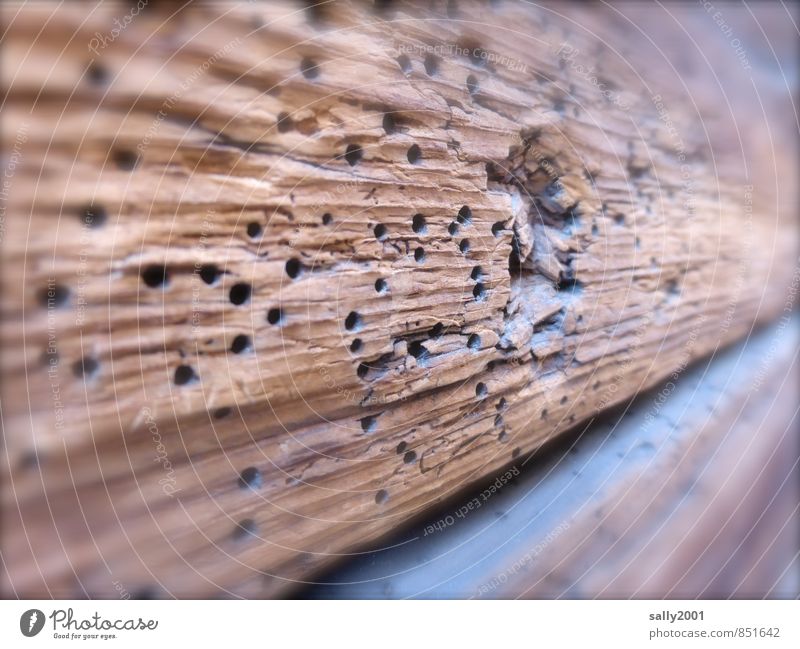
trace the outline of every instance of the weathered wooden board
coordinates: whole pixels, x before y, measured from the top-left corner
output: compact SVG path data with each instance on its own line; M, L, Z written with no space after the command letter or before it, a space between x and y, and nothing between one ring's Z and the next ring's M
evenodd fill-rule
M365 556L356 557L339 569L316 577L318 585L303 592L305 596L345 598L679 598L796 598L799 592L795 562L800 544L798 462L800 443L798 415L798 318L765 328L746 341L688 369L676 384L669 381L580 427L553 452L522 457L426 519Z
M129 5L3 4L3 149L17 154L6 206L2 272L3 533L4 593L115 596L117 587L179 596L274 595L589 417L677 372L782 311L795 259L793 159L771 124L772 104L753 117L731 155L730 128L707 104L725 93L708 90L699 105L681 77L640 77L658 51L628 29L619 8L584 9L580 19L516 3L443 3L376 13L359 3L338 3L314 13L278 3L149 7L113 34L113 19L128 16Z

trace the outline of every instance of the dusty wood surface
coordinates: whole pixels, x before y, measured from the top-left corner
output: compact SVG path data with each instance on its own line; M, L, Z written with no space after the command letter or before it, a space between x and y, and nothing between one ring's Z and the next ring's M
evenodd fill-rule
M650 54L612 8L586 10L578 24L547 9L460 3L457 15L401 7L388 16L348 2L314 15L278 3L202 5L171 15L171 7L146 9L108 44L101 39L129 7L3 3L3 150L20 150L7 203L3 249L3 532L4 592L29 595L116 596L117 587L160 594L274 596L580 421L667 377L781 312L796 253L786 209L793 202L792 165L777 127L766 142L771 104L732 145L726 118L709 109L715 90L693 105L679 76L642 79L636 65ZM576 67L589 58L608 94ZM422 45L451 47L430 56ZM596 39L586 25L609 35ZM617 53L612 36L627 44ZM564 42L579 53L568 59Z

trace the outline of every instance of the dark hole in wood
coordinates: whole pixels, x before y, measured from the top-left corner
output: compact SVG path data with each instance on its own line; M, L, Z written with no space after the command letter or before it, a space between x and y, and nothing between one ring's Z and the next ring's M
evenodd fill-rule
M221 273L218 267L213 264L205 264L200 267L199 271L199 275L203 282L211 286L219 277Z
M429 352L425 346L419 341L413 341L408 346L408 351L414 358L419 359L423 359L427 357Z
M236 283L230 288L229 297L231 303L238 306L244 304L249 301L252 293L252 288L250 284L246 283Z
M439 61L438 57L433 54L428 54L424 61L424 65L426 72L429 76L433 76L438 72L439 66Z
M345 328L349 331L354 331L360 328L362 324L362 319L360 315L356 312L352 310L347 316L345 320Z
M247 233L250 238L256 238L260 236L262 232L262 227L260 223L256 222L250 222L247 226Z
M373 229L374 235L380 242L386 239L388 235L388 228L383 224L378 223Z
M360 145L356 144L349 144L346 149L345 156L346 160L350 166L354 166L361 160L363 155L363 151Z
M313 59L306 57L301 60L300 67L301 71L303 75L306 79L316 79L319 75L320 69L317 63Z
M89 378L96 374L99 368L99 362L94 358L90 356L84 356L84 357L74 362L72 366L72 370L74 375L79 378Z
M279 133L283 133L291 131L294 127L293 120L287 112L280 112L277 118L277 129Z
M233 340L231 346L231 351L235 354L239 354L243 353L247 351L251 348L252 343L250 337L244 334L238 334Z
M135 152L125 149L114 151L113 156L113 160L115 164L120 170L131 171L137 167L139 163L139 156Z
M45 308L56 308L65 306L69 301L71 292L69 288L57 283L42 288L38 293L38 300L41 306Z
M408 56L403 54L396 59L398 64L403 72L403 73L407 74L411 72L412 68L411 62Z
M386 134L392 134L396 132L397 128L397 123L395 117L390 113L385 113L382 122L382 126Z
M98 228L103 226L107 220L107 212L102 206L89 205L80 210L80 215L81 219L86 226L92 228Z
M169 280L168 272L165 266L161 265L150 265L143 270L141 276L143 281L148 287L153 288L162 287L167 285Z
M193 368L187 365L180 365L175 369L174 380L175 384L180 386L188 384L196 380L197 376Z
M262 479L261 472L255 467L248 467L241 471L238 483L238 486L243 489L249 488L252 489L257 489L261 487L262 483Z
M296 279L300 275L302 268L300 260L296 258L292 258L286 261L285 267L285 271L288 276L292 279Z

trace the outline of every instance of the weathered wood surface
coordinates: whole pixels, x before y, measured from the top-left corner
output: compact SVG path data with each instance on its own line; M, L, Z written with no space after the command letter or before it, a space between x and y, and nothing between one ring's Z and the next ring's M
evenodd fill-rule
M711 110L716 91L694 104L681 76L640 77L657 56L612 8L583 10L578 23L556 12L514 4L459 3L458 14L401 6L389 15L344 2L314 14L274 3L147 8L106 44L114 19L127 15L129 5L3 5L3 151L19 150L7 203L3 249L3 534L4 592L28 595L115 596L117 586L179 596L277 594L577 423L663 379L781 312L795 259L793 161L767 106L731 144L730 116ZM258 468L257 488L241 488L240 471ZM576 61L593 64L597 78L579 72ZM422 46L447 46L427 55Z
M579 427L552 452L522 457L471 491L453 501L375 551L316 578L318 585L303 594L319 597L352 598L727 598L796 598L800 589L796 564L800 543L798 461L800 442L798 415L798 318L787 324L770 326L713 358L690 367L676 385L668 382Z

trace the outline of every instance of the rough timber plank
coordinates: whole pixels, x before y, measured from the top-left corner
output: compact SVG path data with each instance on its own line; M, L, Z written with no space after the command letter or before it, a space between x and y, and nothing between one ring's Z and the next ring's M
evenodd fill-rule
M798 597L797 585L782 579L790 575L800 538L797 505L800 494L797 459L800 443L798 412L798 318L762 329L746 341L688 369L678 381L662 385L582 427L555 452L520 457L474 490L455 500L376 551L355 558L340 569L315 577L319 585L304 594L332 598L596 598Z
M295 5L224 3L144 10L114 41L92 53L87 48L121 13L120 5L3 4L3 150L20 150L6 206L2 282L3 531L4 592L28 595L116 595L116 586L186 597L219 594L272 596L596 413L659 381L779 313L796 252L785 213L793 198L792 158L765 146L759 121L739 141L754 174L729 152L711 110L693 106L675 76L643 80L631 66L643 52L618 53L585 27L597 27L645 49L608 8L587 10L581 22L518 4L459 3L460 17L449 17L442 2L425 11L403 4L389 17L345 1L311 19ZM592 61L619 101L609 101L560 49L565 42ZM238 474L250 466L261 471L258 489L241 489ZM444 44L479 54L427 56L421 48ZM229 351L240 334L250 339L243 354Z

